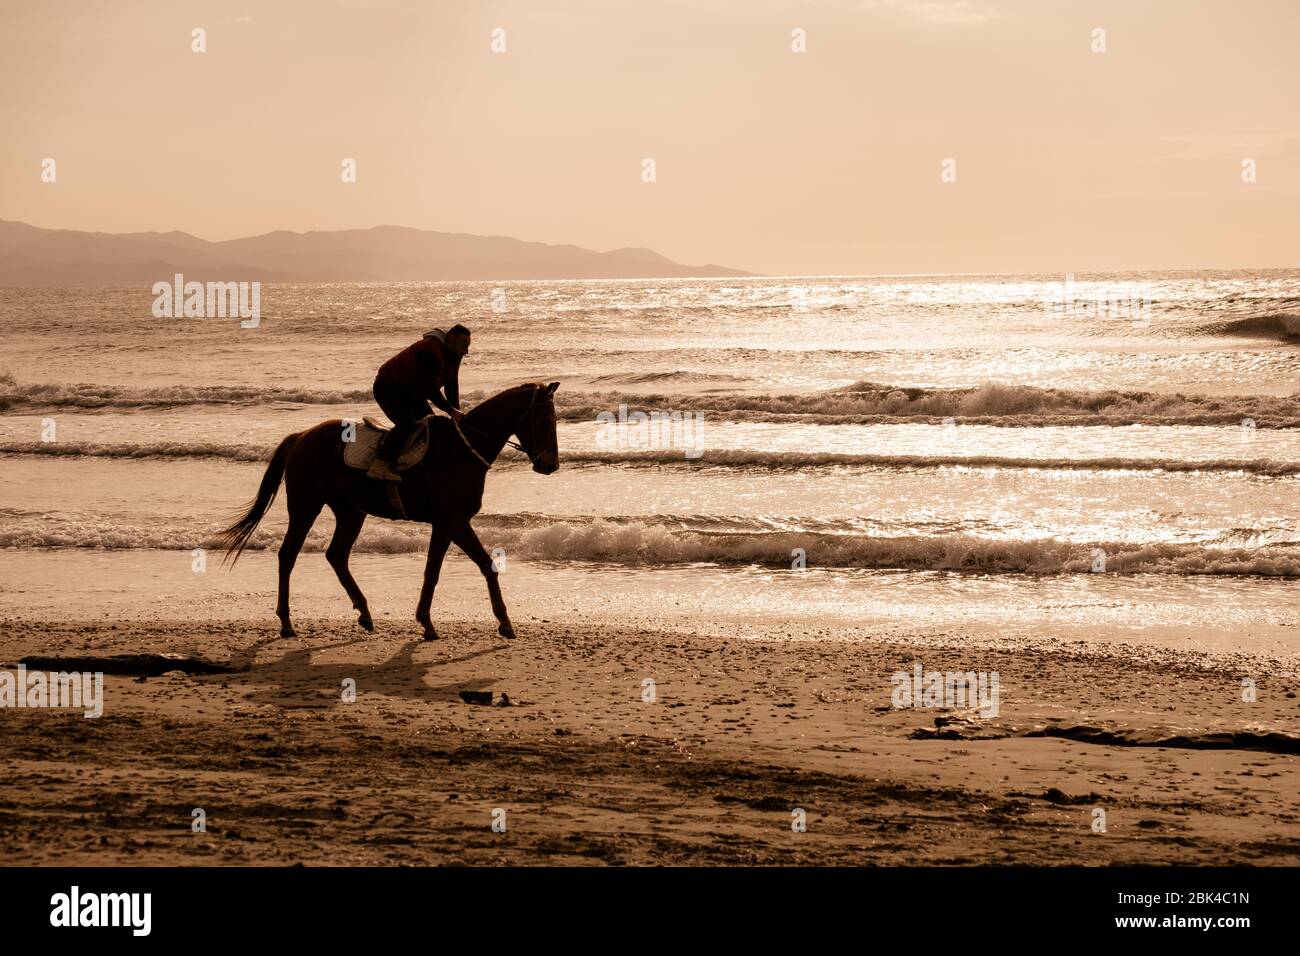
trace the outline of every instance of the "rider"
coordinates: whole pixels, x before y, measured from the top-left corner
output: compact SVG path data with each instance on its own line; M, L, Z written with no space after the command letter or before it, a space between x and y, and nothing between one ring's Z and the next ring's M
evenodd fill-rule
M458 374L461 360L469 352L471 333L465 326L458 324L447 330L435 329L385 362L380 368L373 386L374 399L393 423L393 428L379 443L374 461L367 473L370 477L393 481L401 480L392 467L411 431L421 419L429 414L428 401L458 422L464 415L459 406Z

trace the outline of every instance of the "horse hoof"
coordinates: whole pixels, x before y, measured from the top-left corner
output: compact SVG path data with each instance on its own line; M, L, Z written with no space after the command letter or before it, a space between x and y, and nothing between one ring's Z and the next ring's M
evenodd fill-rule
M499 635L508 640L514 640L516 635L512 626L508 624L503 624L499 626L498 631Z
M281 628L280 635L281 638L292 638L298 636L296 631L291 627L285 626Z
M428 641L434 641L439 639L439 636L434 628L429 628L424 631L423 640Z
M368 632L373 632L374 628L373 620L367 616L360 616L358 619L358 625Z

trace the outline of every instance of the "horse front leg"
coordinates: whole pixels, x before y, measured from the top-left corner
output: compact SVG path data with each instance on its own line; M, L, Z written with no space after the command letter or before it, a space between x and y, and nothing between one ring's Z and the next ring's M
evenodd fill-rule
M516 635L510 622L499 584L498 573L494 567L492 559L483 546L469 523L465 523L451 531L451 539L479 568L485 578L493 611L499 623L498 632L504 638L513 640Z
M438 639L438 635L431 621L430 612L431 603L438 580L442 564L451 541L450 537L436 525L432 529L423 582L416 613L416 619L424 628L423 637L425 641Z

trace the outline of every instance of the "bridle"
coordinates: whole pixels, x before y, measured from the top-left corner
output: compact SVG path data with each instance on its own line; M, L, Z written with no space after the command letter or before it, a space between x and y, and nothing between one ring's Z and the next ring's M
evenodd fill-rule
M534 413L538 394L547 387L538 384L534 388L528 409L519 416L510 432L517 432L520 424L527 418L531 418ZM490 469L491 465L474 447L465 435L460 422L452 419L453 424L468 449L485 467ZM522 443L516 442L507 437L505 443L522 452L534 466L537 460L537 456L531 453ZM535 421L530 424L529 439L535 438L534 431L536 426ZM479 429L470 427L470 430L485 438L489 437Z

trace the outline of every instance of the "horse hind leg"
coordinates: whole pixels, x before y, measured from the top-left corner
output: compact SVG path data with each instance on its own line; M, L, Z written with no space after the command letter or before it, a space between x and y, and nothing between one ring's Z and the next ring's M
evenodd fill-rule
M367 601L349 569L349 556L366 518L365 513L347 506L338 506L330 504L336 520L336 529L326 552L327 559L358 613L358 624L367 631L373 631L374 626Z
M279 574L279 588L277 606L277 615L281 622L280 636L285 638L298 636L291 623L289 605L289 590L290 578L298 555L310 530L321 510L322 503L315 502L310 504L294 500L291 492L289 500L289 524L278 554Z

